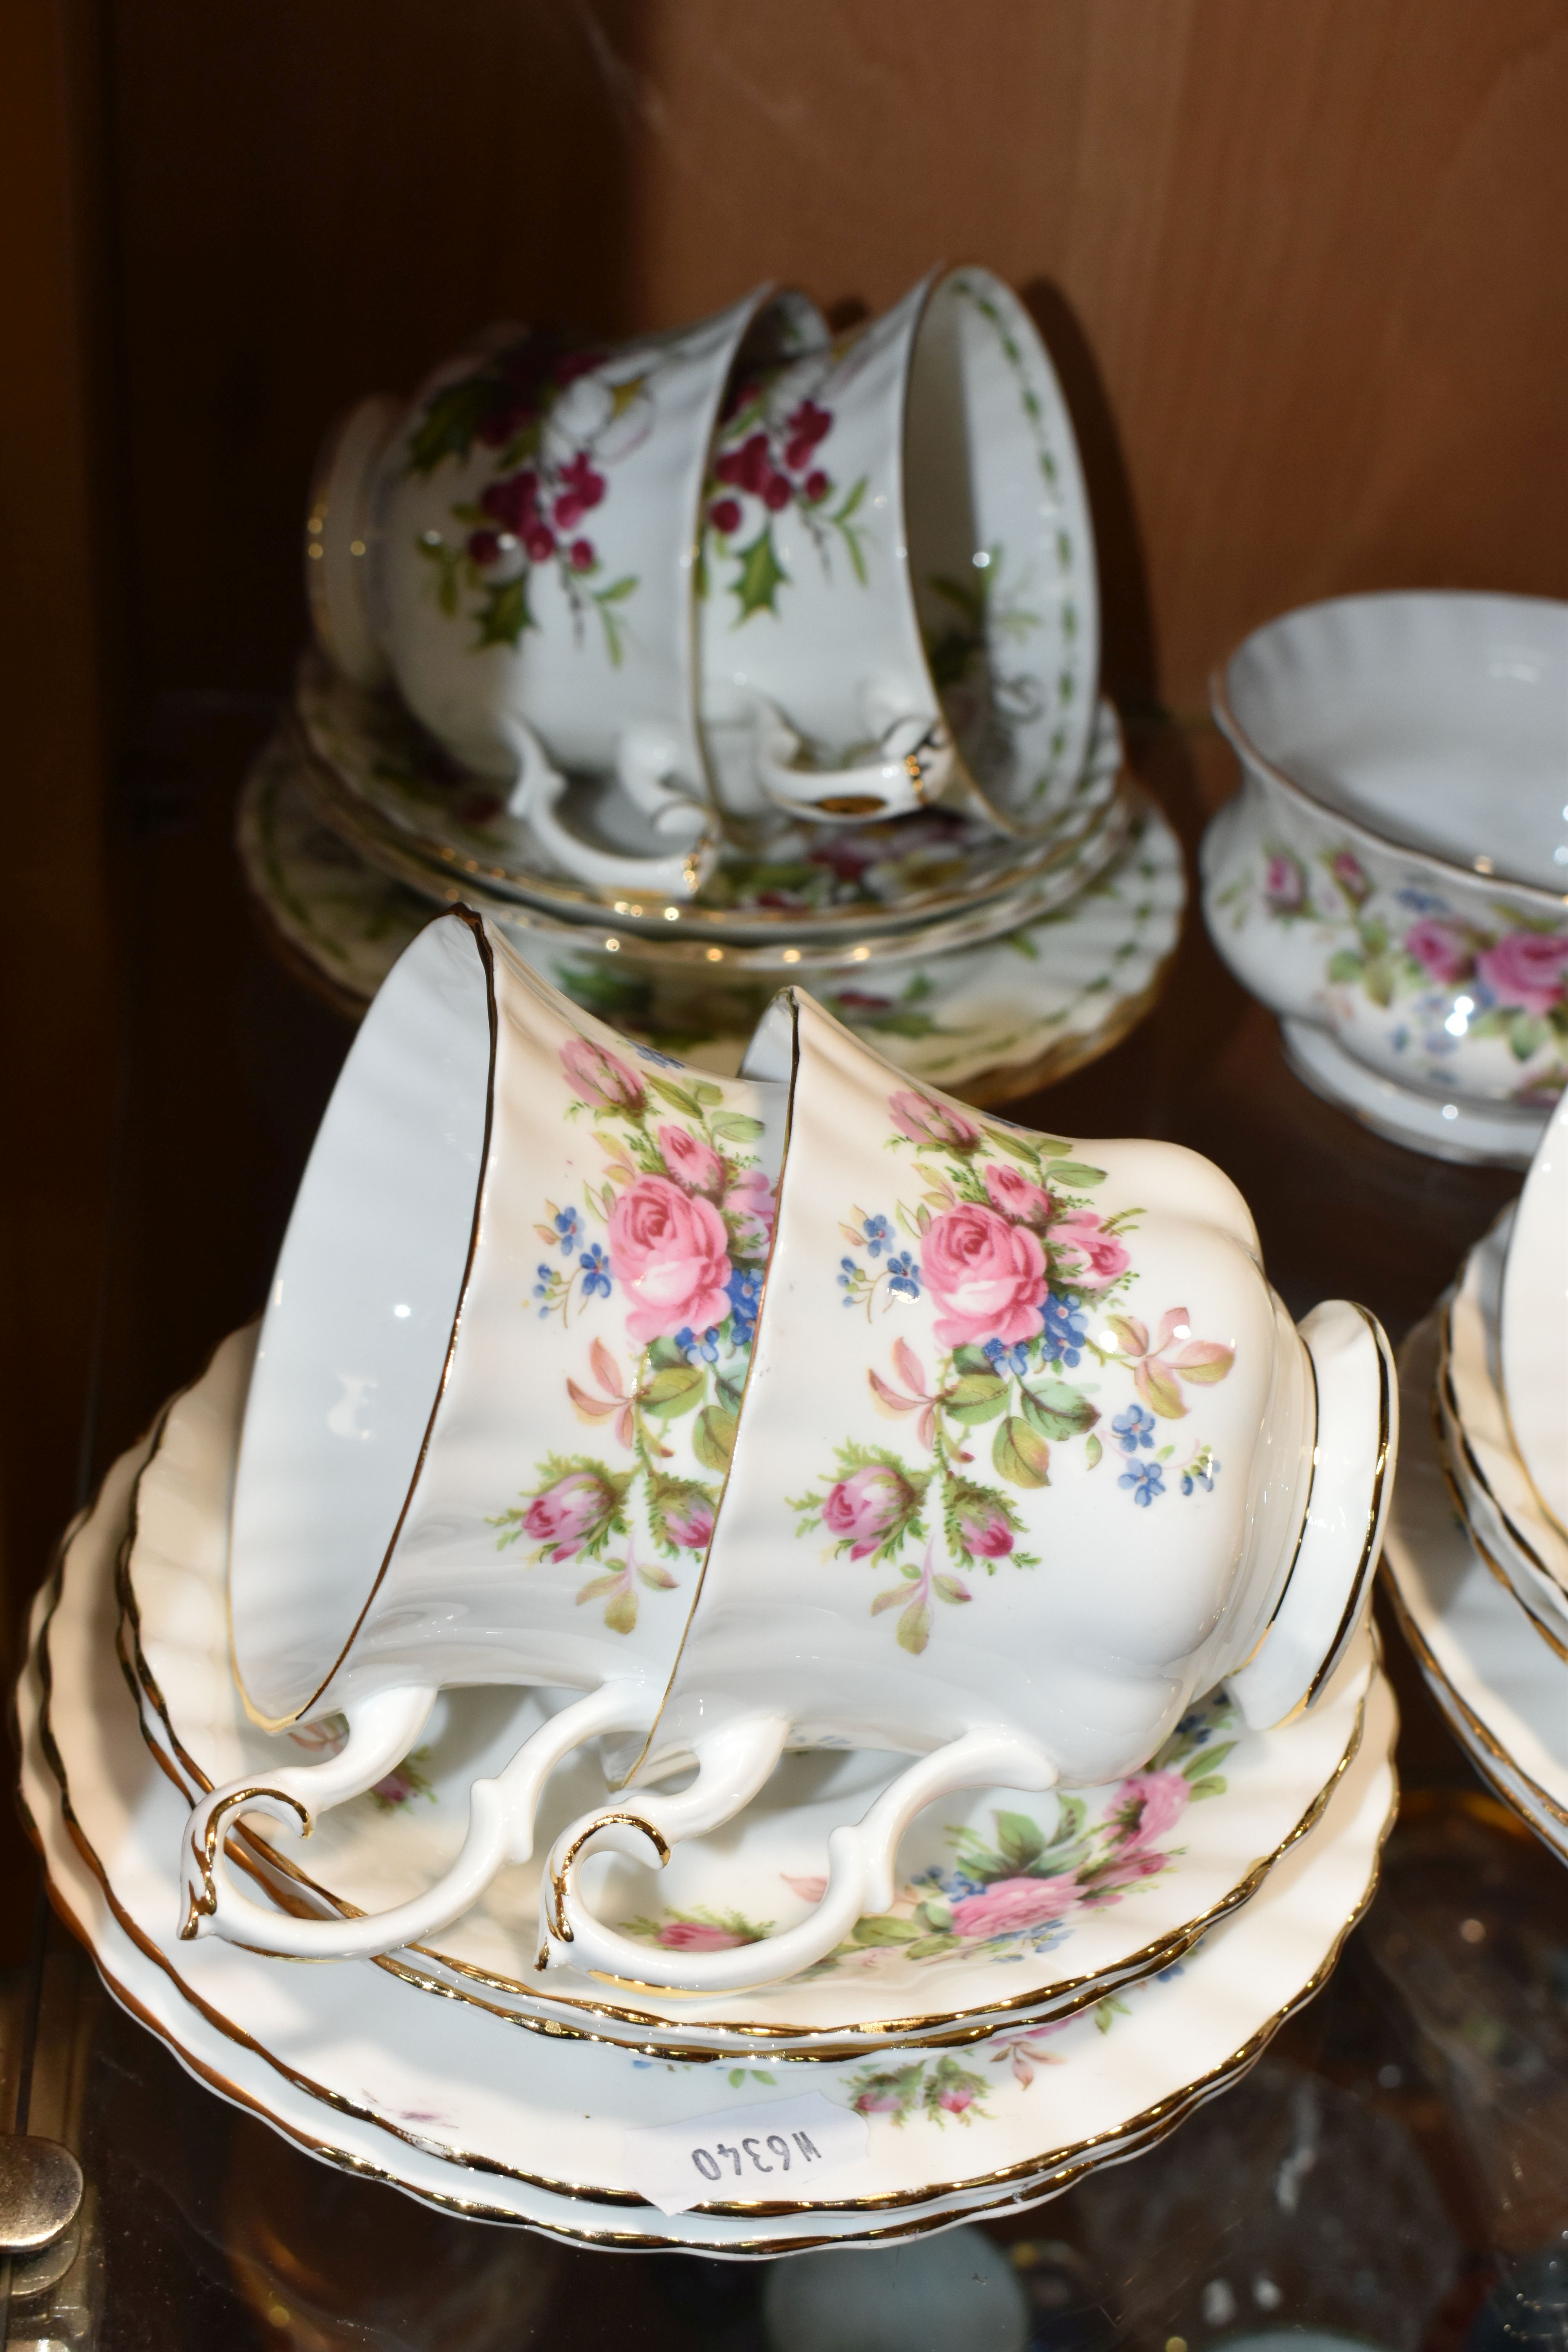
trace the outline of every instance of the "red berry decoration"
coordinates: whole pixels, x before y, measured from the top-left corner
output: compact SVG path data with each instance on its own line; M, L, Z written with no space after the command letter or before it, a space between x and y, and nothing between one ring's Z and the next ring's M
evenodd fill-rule
M789 504L793 494L792 486L784 475L775 472L770 476L762 493L764 504L772 511L777 512Z
M720 499L710 509L710 520L714 529L722 534L729 535L739 529L742 519L742 509L738 501L732 499Z
M467 542L467 554L475 564L482 567L493 564L500 553L500 542L496 534L489 530L480 530L470 533Z
M592 569L595 562L595 551L591 541L585 538L580 538L572 543L569 552L569 559L574 569L580 572Z
M826 497L831 486L829 477L822 469L816 469L808 476L804 486L804 494L808 502L818 503Z
M548 561L554 552L556 544L555 535L546 524L537 520L529 526L523 536L525 550L531 561L537 563Z

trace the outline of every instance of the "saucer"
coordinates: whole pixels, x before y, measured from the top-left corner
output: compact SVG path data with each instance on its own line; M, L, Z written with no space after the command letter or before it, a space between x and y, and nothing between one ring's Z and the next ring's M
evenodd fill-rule
M603 2243L771 2254L827 2239L868 2239L1041 2200L1088 2168L1132 2154L1250 2065L1280 2023L1320 1987L1371 1893L1394 1801L1392 1697L1380 1675L1369 1694L1366 1738L1317 1825L1282 1858L1251 1903L1209 1934L1197 1954L1093 2012L1058 2024L1021 2024L961 2053L910 2051L811 2069L808 2086L850 2146L805 2194L773 2187L663 2212L633 2182L647 2170L640 2132L671 2123L707 2144L799 2097L800 2073L776 2066L650 2061L596 2042L499 2032L495 2021L466 2004L415 2000L394 1978L356 1962L300 1969L215 1939L180 1943L174 1850L187 1808L142 1739L136 1709L114 1659L114 1568L138 1462L135 1453L114 1465L93 1513L79 1524L35 1612L36 1654L18 1692L26 1801L58 1904L93 1950L112 1990L213 2086L326 2158L461 2210Z
M840 1950L805 1974L758 1991L704 2000L561 1969L535 1972L541 1869L559 1831L609 1794L585 1755L552 1776L530 1864L505 1870L477 1906L431 1942L395 1956L395 1972L426 1990L507 2012L535 2032L583 2033L644 2050L768 2053L791 2063L889 2043L977 2040L1007 2015L1068 2016L1180 1958L1208 1927L1248 1900L1284 1853L1313 1826L1358 1752L1371 1672L1370 1642L1361 1640L1312 1713L1287 1727L1250 1733L1222 1693L1195 1706L1149 1768L1121 1783L1047 1799L992 1789L942 1801L918 1817L901 1843L893 1911L861 1922ZM144 1727L193 1802L205 1789L300 1759L294 1737L259 1732L247 1720L228 1665L226 1591L228 1507L256 1328L223 1342L201 1380L167 1408L134 1492L131 1534L120 1564L123 1648L138 1676ZM445 1693L425 1747L374 1792L324 1813L308 1843L251 1827L243 1835L269 1890L294 1907L363 1913L405 1900L446 1871L465 1837L472 1780L497 1772L560 1696L491 1687ZM809 1907L833 1827L866 1809L905 1765L899 1756L824 1751L794 1756L730 1831L679 1845L665 1872L606 1856L597 1904L651 1943L712 1948L745 1942Z
M1404 1632L1438 1705L1479 1772L1544 1839L1568 1854L1568 1669L1555 1648L1539 1635L1509 1585L1473 1547L1455 1513L1431 1417L1424 1409L1437 1361L1440 1327L1435 1313L1413 1330L1400 1353L1404 1444L1383 1557Z
M1546 1608L1568 1636L1568 1542L1543 1508L1517 1448L1499 1376L1500 1305L1515 1214L1511 1205L1468 1255L1441 1319L1437 1393L1458 1482L1509 1565L1510 1581Z
M306 781L321 815L378 866L434 894L456 887L575 920L613 916L626 932L758 949L770 941L838 940L841 954L878 934L962 919L975 939L1011 928L1001 901L1028 886L1039 911L1071 896L1096 862L1106 863L1116 848L1116 803L1125 760L1119 720L1108 701L1100 704L1086 759L1047 834L1028 842L1004 835L978 817L938 807L864 827L790 823L749 848L731 839L721 845L715 870L692 900L587 886L563 872L526 820L508 814L502 787L457 768L395 696L353 686L313 649L301 658L293 714L310 756ZM588 836L626 850L617 822L618 786L581 778L562 804L562 821Z
M1004 937L938 952L922 940L882 942L898 950L862 962L853 954L808 969L806 950L770 950L763 969L734 969L727 951L555 920L454 881L446 887L454 900L468 891L537 971L577 1003L635 1038L720 1075L733 1075L760 1015L780 985L803 978L835 1015L910 1073L982 1104L1001 1101L1055 1080L1111 1048L1152 1006L1178 938L1186 891L1181 845L1151 797L1131 785L1124 795L1129 830L1118 856L1066 905L1022 921ZM277 739L257 760L241 796L237 841L249 888L286 957L349 1010L361 1010L431 909L431 900L371 866L317 817L301 782L306 763L287 738Z

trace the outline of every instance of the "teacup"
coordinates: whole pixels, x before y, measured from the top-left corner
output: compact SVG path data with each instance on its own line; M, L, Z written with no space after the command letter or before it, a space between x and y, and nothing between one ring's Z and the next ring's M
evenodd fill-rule
M1395 1139L1443 1157L1527 1163L1568 1076L1568 604L1515 596L1423 593L1352 596L1308 607L1268 624L1247 639L1212 681L1215 717L1242 761L1242 791L1214 820L1204 841L1205 912L1215 944L1247 988L1282 1016L1287 1048L1306 1081Z
M650 1729L684 1629L728 1468L769 1244L786 1089L763 1081L719 1081L617 1038L538 980L492 926L463 908L432 920L398 961L367 1013L323 1118L277 1265L247 1404L233 1507L229 1591L234 1673L248 1713L268 1730L347 1719L339 1753L216 1789L195 1811L183 1855L190 1934L216 1931L271 1951L324 1958L378 1952L430 1931L467 1908L506 1859L527 1856L538 1790L557 1761L594 1737ZM368 1920L294 1920L237 1891L221 1861L225 1823L253 1811L308 1830L312 1813L371 1788L413 1749L440 1686L521 1683L583 1693L529 1738L504 1775L475 1785L469 1840L451 1871L420 1899Z
M705 517L700 633L701 708L713 775L724 811L744 818L774 806L818 819L887 818L945 796L966 799L1005 833L1045 832L1060 815L1085 760L1096 698L1098 618L1092 530L1071 426L1048 357L1023 305L988 271L965 268L925 278L889 312L825 348L762 373L738 369L713 453Z
M908 1081L797 992L770 1013L745 1065L759 1079L791 1076L790 1125L772 1261L730 1481L673 1680L633 1787L562 1834L544 1888L547 1949L579 1968L663 1985L722 1991L788 1976L826 1956L862 1916L889 1908L897 1840L917 1812L945 1792L988 1783L1031 1790L1109 1780L1142 1768L1197 1696L1226 1681L1248 1723L1264 1727L1312 1703L1352 1636L1365 1604L1392 1485L1397 1399L1386 1340L1366 1310L1339 1301L1317 1307L1297 1329L1263 1276L1255 1225L1229 1179L1194 1152L1155 1142L1073 1143L1006 1126ZM590 1910L578 1874L594 1850L657 1854L728 1822L764 1783L785 1748L848 1745L917 1756L865 1816L829 1836L820 1899L782 1933L719 1952L655 1948L605 1927ZM696 1780L676 1794L640 1785L696 1759Z
M306 528L306 573L317 633L341 669L364 686L394 680L415 714L462 766L510 786L512 814L526 817L569 873L602 888L657 887L689 898L710 869L716 848L696 706L694 578L706 460L725 383L743 351L748 367L812 344L826 331L811 305L763 289L699 325L614 345L578 343L541 331L499 329L437 371L407 406L384 397L361 404L339 427L320 462ZM616 776L625 805L597 838L569 826L559 805L568 787L564 770Z

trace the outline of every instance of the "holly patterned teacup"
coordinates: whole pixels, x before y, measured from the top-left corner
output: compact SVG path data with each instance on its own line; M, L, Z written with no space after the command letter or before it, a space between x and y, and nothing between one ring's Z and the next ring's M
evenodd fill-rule
M431 1932L468 1908L506 1860L527 1857L538 1791L557 1762L601 1733L646 1737L657 1715L689 1611L728 1470L770 1242L786 1089L763 1081L718 1080L617 1038L538 980L488 922L459 909L427 924L384 982L350 1051L302 1180L262 1324L236 1476L229 1576L233 1667L247 1713L266 1729L321 1727L324 1757L221 1786L197 1807L182 1850L189 1935L214 1929L261 1949L322 1958L377 1953ZM241 1895L224 1867L225 1824L255 1811L293 1826L383 1781L415 1748L441 1687L521 1684L584 1693L527 1739L505 1772L474 1785L468 1841L450 1870L419 1898L367 1919L293 1918Z
M990 272L968 268L925 278L891 311L825 348L768 371L737 370L712 456L705 509L700 641L703 715L713 774L726 812L752 817L770 809L847 822L894 816L942 797L965 801L1009 834L1042 834L1059 820L1084 764L1097 690L1098 615L1093 538L1073 432L1049 359L1024 307Z
M812 305L762 289L698 325L616 344L581 342L542 331L498 330L436 372L408 405L383 397L360 404L327 445L312 491L306 530L306 574L316 633L336 665L362 686L393 682L432 735L466 769L511 786L511 804L566 875L607 890L645 887L689 898L711 865L716 846L696 706L695 580L706 464L724 385L740 353L753 366L816 342L825 331ZM613 803L597 794L570 792L568 775L618 782Z
M1157 1142L1083 1143L1027 1133L915 1087L796 991L774 1004L745 1065L761 1079L790 1077L789 1127L773 1246L731 1473L671 1688L631 1787L558 1840L543 1893L549 1950L578 1969L713 1992L769 1982L814 1965L890 1900L898 1838L924 1806L953 1790L995 1783L1023 1791L1100 1782L1142 1767L1195 1697L1225 1683L1249 1725L1268 1726L1313 1702L1361 1621L1392 1481L1396 1406L1386 1341L1365 1310L1333 1301L1294 1328L1262 1275L1257 1231L1235 1186L1197 1154ZM918 1759L858 1822L831 1832L819 1898L799 1924L721 1951L648 1947L596 1917L579 1881L595 1850L658 1855L731 1820L762 1787L788 1746L900 1749ZM696 1759L697 1780L677 1794L647 1784Z

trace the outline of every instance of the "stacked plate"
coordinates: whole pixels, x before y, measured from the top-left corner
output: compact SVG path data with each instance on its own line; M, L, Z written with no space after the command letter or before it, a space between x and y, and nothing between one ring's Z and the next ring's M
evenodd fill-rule
M1312 1711L1282 1728L1250 1733L1222 1692L1196 1705L1142 1772L1062 1802L996 1789L942 1801L913 1822L900 1849L895 1903L803 1978L714 2000L534 1969L538 1864L503 1871L481 1903L432 1945L370 1962L293 1968L217 1938L181 1942L176 1860L182 1822L201 1790L300 1749L247 1723L228 1667L226 1604L228 1507L255 1333L233 1337L145 1441L114 1466L38 1602L20 1696L26 1802L58 1905L121 2000L203 2080L317 2155L454 2210L602 2244L754 2255L910 2234L1049 2198L1089 2168L1131 2157L1242 2074L1324 1976L1369 1897L1393 1804L1394 1706L1369 1635L1360 1636ZM549 1696L493 1690L447 1693L421 1750L367 1796L325 1813L308 1850L241 1832L230 1853L283 1908L331 1914L383 1907L447 1866L462 1841L472 1779L511 1753ZM870 1801L903 1759L826 1752L795 1758L731 1830L681 1847L663 1874L616 1856L598 1900L648 1945L721 1948L752 1938L793 1894L814 1899L826 1826ZM604 1789L585 1758L552 1782L539 1849ZM933 1896L949 1926L931 1932Z
M1479 1770L1550 1844L1568 1858L1568 1108L1557 1110L1521 1196L1468 1255L1451 1291L1408 1340L1402 1360L1406 1435L1384 1554L1404 1624L1430 1687Z
M289 726L248 781L239 826L251 887L289 947L349 1001L363 1003L421 915L458 899L487 913L552 983L642 1041L731 1071L772 993L798 980L910 1069L984 1099L1024 1091L1113 1044L1150 1004L1175 940L1185 895L1179 846L1153 803L1129 781L1115 711L1094 697L1100 624L1093 532L1072 425L1048 357L1025 310L990 273L967 268L926 279L889 314L834 341L810 304L763 289L712 321L605 350L508 329L437 371L411 402L366 401L329 440L309 504L305 566L318 643L300 664Z

